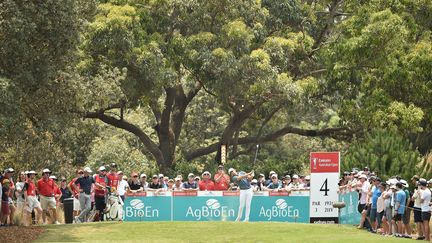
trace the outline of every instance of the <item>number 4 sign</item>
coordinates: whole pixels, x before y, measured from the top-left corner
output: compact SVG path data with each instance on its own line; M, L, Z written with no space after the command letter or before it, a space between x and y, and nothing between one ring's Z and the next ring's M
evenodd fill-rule
M338 223L338 210L333 207L333 203L338 201L338 186L340 162L340 152L312 152L310 155L311 181L310 194L310 223Z

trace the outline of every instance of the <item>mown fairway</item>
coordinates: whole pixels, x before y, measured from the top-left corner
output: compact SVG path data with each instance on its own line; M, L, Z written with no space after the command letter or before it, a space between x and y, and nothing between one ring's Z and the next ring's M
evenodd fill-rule
M97 223L74 225L55 225L47 226L45 231L40 237L37 242L177 242L293 242L347 242L351 243L356 242L407 242L410 240L379 236L359 230L352 226L324 225L318 225L262 222L256 223L212 222L149 222L127 223Z

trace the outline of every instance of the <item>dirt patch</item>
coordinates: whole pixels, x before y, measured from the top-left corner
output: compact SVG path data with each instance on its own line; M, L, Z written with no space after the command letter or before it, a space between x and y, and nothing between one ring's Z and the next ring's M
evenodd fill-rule
M40 234L43 233L44 229L43 227L38 227L32 226L28 227L18 226L12 226L10 227L0 227L0 242L16 243L27 242L31 242L37 239Z

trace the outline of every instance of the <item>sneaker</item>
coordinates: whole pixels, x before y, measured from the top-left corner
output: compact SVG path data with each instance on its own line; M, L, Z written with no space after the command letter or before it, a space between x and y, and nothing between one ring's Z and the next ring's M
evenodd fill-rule
M424 240L426 238L423 236L419 237L415 240Z
M55 221L54 224L58 225L61 224L57 221Z
M76 217L75 215L74 220L76 224L81 223L80 219L79 219L77 215Z

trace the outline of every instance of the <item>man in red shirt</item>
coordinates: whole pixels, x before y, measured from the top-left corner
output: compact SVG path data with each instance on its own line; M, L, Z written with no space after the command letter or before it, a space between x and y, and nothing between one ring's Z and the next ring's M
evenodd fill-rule
M60 188L57 183L58 183L58 180L56 176L52 175L49 178L53 180L55 182L54 197L56 201L56 206L58 206L60 202L61 201L59 201L62 196L62 192L61 192Z
M34 181L36 173L35 171L29 171L27 174L27 179L24 185L23 191L25 203L23 219L24 223L24 226L27 226L31 224L31 215L33 210L37 210L37 222L39 222L42 214L42 209L40 204L36 197L36 187Z
M47 224L46 218L46 214L48 210L51 210L54 222L54 224L60 224L57 220L56 205L55 195L57 186L54 180L49 178L52 172L48 169L44 169L43 172L43 176L42 178L38 180L37 185L38 191L39 193L41 206L43 211L42 214L43 224Z
M106 195L106 187L108 183L108 180L106 176L106 168L103 166L101 166L98 171L99 171L99 174L94 177L95 185L95 205L96 211L98 215L99 221L103 220L103 213L106 206L105 193Z
M80 184L77 184L76 186L75 182L78 178L83 176L84 175L84 171L82 169L78 169L76 172L76 176L78 177L73 178L67 187L71 192L73 196L73 214L74 218L80 214L80 207L79 196Z
M215 190L223 191L228 190L230 182L230 176L225 173L223 165L219 165L217 173L214 177L215 183Z
M110 166L110 171L107 175L108 182L108 186L110 186L111 190L111 192L115 192L117 189L119 182L119 176L116 171L117 169L117 165L114 163L113 162Z
M211 176L210 172L206 171L202 174L202 179L199 183L199 189L202 191L211 191L215 190L215 186L213 181L209 178L211 178Z

